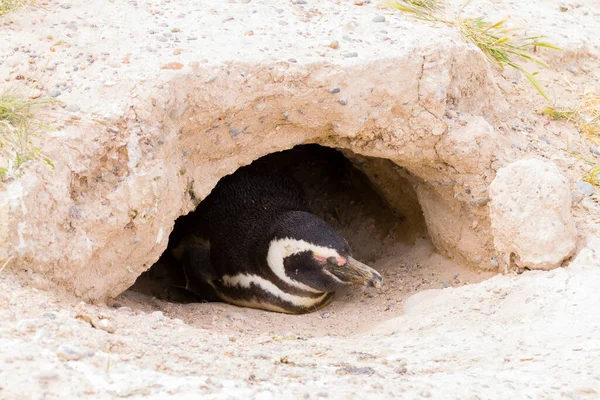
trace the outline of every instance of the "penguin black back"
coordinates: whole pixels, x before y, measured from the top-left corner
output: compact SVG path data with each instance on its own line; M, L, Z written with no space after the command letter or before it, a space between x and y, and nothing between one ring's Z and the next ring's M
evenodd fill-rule
M380 287L382 277L375 271L352 258L347 241L321 219L311 214L301 186L291 178L282 174L251 165L221 179L207 198L202 201L190 220L196 227L196 233L210 241L210 266L207 262L184 265L188 276L203 276L222 300L239 305L290 313L301 313L314 310L327 304L331 299L335 290L349 284L363 284ZM187 252L196 252L198 248L188 247ZM187 255L186 260L202 259Z

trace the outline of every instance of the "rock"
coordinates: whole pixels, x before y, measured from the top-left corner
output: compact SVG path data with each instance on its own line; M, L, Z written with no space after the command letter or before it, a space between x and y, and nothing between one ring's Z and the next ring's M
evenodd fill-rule
M499 252L507 255L514 254L516 265L533 269L551 269L560 265L563 260L571 255L575 248L577 232L571 210L571 195L568 180L555 164L543 159L531 158L518 161L499 169L489 189L490 200L489 207L492 234L494 238L494 245Z
M307 6L290 6L291 1L273 8L271 2L253 1L247 7L240 0L216 2L208 9L193 2L160 3L166 14L136 13L136 24L124 24L116 17L110 36L91 26L95 20L110 20L115 6L134 9L133 1L96 8L93 20L84 3L73 3L68 15L19 13L19 27L37 24L35 29L0 42L0 54L8 56L3 65L23 62L13 48L34 49L56 66L55 72L38 74L44 93L70 87L67 105L75 104L91 116L71 123L72 114L57 107L56 123L63 138L73 138L66 147L50 137L40 138L40 151L54 161L55 169L33 168L3 186L0 196L0 261L12 258L14 263L52 280L79 298L95 302L113 299L132 285L165 251L175 219L193 210L196 200L206 197L220 178L262 156L306 143L318 143L330 147L343 147L357 157L369 156L365 164L393 163L404 166L431 194L425 199L428 214L416 213L419 229L431 228L435 246L444 254L470 259L472 253L488 261L491 237L481 228L489 225L482 203L475 203L457 187L470 188L475 194L486 190L498 154L487 153L483 142L473 149L484 149L476 166L471 165L471 154L462 161L447 143L446 154L454 160L452 168L444 166L435 146L446 133L452 136L456 121L443 118L447 106L471 123L474 116L503 114L504 101L494 82L492 70L478 49L464 42L456 30L433 26L399 16L401 27L390 26L385 34L391 41L369 39L383 27L370 21L380 12L350 5L339 13L331 11L339 6L329 4L323 18L316 18L313 10L320 2L307 1ZM381 191L392 204L404 204L408 198L419 209L414 188L393 171ZM103 36L101 49L94 40L60 40L65 31L95 39ZM96 322L94 315L81 316L102 329L113 331L112 322ZM287 24L284 30L293 34L293 41L282 42L280 19ZM65 29L60 21L75 21L82 32ZM343 100L326 92L333 87L344 88ZM326 47L333 39L339 40L339 54ZM470 232L472 220L480 220L480 233ZM191 29L196 23L214 26L215 30ZM120 62L129 53L130 65ZM494 138L493 130L480 137ZM175 49L183 50L180 56L171 55ZM41 52L52 45L56 51ZM56 38L47 39L54 28ZM220 22L229 15L236 19ZM253 28L253 36L243 34ZM281 61L296 59L296 64Z
M66 106L65 110L71 112L76 112L80 111L80 107L76 105L71 105L73 104Z
M52 97L57 97L61 95L63 93L60 90L56 89L54 90L53 90L48 94Z
M567 71L575 75L577 75L579 72L578 68L572 65L570 65L567 67Z
M339 41L335 40L330 42L329 47L333 49L338 49L339 47Z
M340 92L340 88L336 88L338 87L331 89L329 91L330 94L335 94Z
M588 182L582 181L577 181L576 184L577 190L584 194L586 196L592 196L594 193L594 188L592 184Z
M385 22L386 20L385 16L381 15L377 15L371 20L374 22L378 23Z

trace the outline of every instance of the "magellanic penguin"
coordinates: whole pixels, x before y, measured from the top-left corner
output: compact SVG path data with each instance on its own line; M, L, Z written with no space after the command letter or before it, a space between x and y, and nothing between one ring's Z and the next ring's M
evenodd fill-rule
M310 213L303 191L299 184L289 177L268 171L251 165L221 179L208 197L203 200L189 221L198 228L196 234L208 240L210 247L186 244L180 245L179 254L187 279L187 288L202 295L208 284L221 300L236 305L293 314L299 314L314 311L328 304L332 299L336 290L348 285L363 285L381 288L382 276L373 269L351 257L348 242L323 220Z

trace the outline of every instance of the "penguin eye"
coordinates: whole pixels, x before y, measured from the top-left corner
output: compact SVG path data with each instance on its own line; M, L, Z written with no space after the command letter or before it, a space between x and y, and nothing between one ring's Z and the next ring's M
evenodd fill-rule
M338 261L337 261L336 257L332 257L334 256L327 258L327 263L333 265L337 266L338 265Z

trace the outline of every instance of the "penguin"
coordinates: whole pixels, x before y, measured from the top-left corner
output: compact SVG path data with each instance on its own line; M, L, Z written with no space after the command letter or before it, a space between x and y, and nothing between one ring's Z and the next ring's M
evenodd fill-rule
M301 185L289 176L250 164L221 179L212 191L186 220L186 232L192 231L193 238L201 238L205 243L200 245L188 237L182 239L173 253L181 261L186 278L186 288L200 296L216 297L225 302L240 306L291 314L301 314L315 311L329 304L336 290L349 285L363 285L380 288L382 284L382 277L377 271L353 258L347 241L322 219L311 213Z

